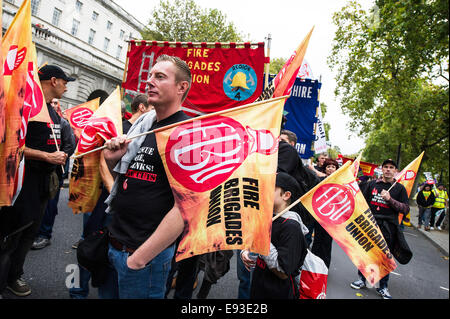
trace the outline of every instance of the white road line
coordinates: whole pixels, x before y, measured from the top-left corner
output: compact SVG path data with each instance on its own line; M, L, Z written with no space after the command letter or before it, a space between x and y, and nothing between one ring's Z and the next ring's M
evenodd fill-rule
M392 272L390 273L398 276L401 276L401 274L395 272Z
M444 290L449 291L449 289L441 286L439 287Z
M402 232L405 234L407 234L411 236L417 237L417 235L407 232Z

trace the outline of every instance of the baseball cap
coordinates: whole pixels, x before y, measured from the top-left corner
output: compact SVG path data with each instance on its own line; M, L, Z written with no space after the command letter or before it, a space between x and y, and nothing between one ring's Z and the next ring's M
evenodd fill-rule
M300 187L298 183L293 177L286 173L282 172L278 172L276 176L276 186L281 188L285 191L290 191L292 195L291 197L293 201L297 200L299 196L300 191Z
M63 70L59 67L55 65L45 65L45 66L38 70L39 79L40 81L49 80L53 77L62 79L68 82L77 80L74 78L68 77Z
M387 164L393 164L391 165L395 166L395 168L398 168L397 163L391 159L387 159L382 163L382 167Z

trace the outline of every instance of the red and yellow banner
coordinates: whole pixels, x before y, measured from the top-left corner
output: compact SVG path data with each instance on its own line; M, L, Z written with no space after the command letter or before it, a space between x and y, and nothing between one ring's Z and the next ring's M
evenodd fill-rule
M100 98L96 98L96 99L88 101L84 103L66 110L65 113L68 120L70 124L77 139L79 139L84 128L95 111L99 108L99 104Z
M408 197L410 196L414 183L418 171L424 154L423 151L417 158L410 163L395 177L398 182L404 186L407 192ZM407 226L411 226L410 219L410 212L405 216L403 214L399 214L399 225L403 220L403 224Z
M372 286L397 267L396 263L371 212L369 207L356 182L350 162L347 162L337 171L328 177L302 197L301 201L304 206L345 252Z
M92 212L96 205L101 192L101 176L99 170L100 156L102 152L93 152L82 157L76 158L75 157L69 183L69 199L68 206L71 207L75 214L80 213ZM83 153L102 145L105 140L122 134L121 103L119 86L117 87L95 112L91 116L85 125L80 137L75 154Z
M360 161L359 162L359 167L362 171L363 175L368 176L373 176L375 171L375 170L379 165L371 163ZM352 162L353 160L354 159L343 156L340 153L337 157L342 159L342 163L344 164L348 161Z
M191 114L199 114L210 113L254 102L261 93L263 88L264 56L264 42L259 43L254 49L250 43L241 44L238 48L236 43L218 43L213 47L208 47L205 43L195 47L192 43L178 43L171 45L167 42L163 43L159 42L131 41L128 56L128 67L126 71L126 79L122 86L124 90L124 100L129 100L139 93L145 93L146 82L150 70L159 55L165 54L179 57L187 63L192 73L192 86L186 99L183 103L183 110Z
M423 151L419 156L406 166L399 174L395 176L395 178L398 182L404 186L407 192L408 196L409 197L414 184L414 182L418 172L424 153Z
M239 107L219 114L204 116L180 123L156 133L157 144L175 200L187 225L176 255L177 261L196 255L222 250L249 249L254 252L267 255L270 247L271 221L273 213L273 199L278 152L278 143L283 107L287 95L281 98Z
M14 195L21 184L19 180L19 164L23 157L23 152L25 141L26 126L28 122L29 112L25 112L24 103L25 95L27 84L27 77L30 71L29 64L32 60L30 56L32 49L31 20L31 11L30 0L25 0L17 12L10 26L6 32L2 40L2 47L4 92L5 96L4 103L4 136L3 143L0 143L0 206L11 206Z
M290 95L292 87L294 84L296 77L303 62L303 58L306 53L310 38L314 29L314 26L300 44L296 50L282 68L273 81L275 90L272 97L276 97L286 95Z
M27 87L24 108L30 108L29 115L29 121L36 121L41 122L52 123L43 93L38 74L37 57L36 49L34 43L32 45L28 72L27 83Z
M307 49L314 27L313 27L294 52L270 84L270 85L266 87L256 101L266 100L270 98L285 95L290 95L292 88L294 84L300 68L303 62L303 59Z

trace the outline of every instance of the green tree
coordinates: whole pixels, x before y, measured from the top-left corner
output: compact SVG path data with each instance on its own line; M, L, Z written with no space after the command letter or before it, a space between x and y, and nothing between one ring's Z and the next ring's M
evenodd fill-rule
M275 58L270 60L270 66L269 73L277 75L286 62L286 59L282 58Z
M448 183L449 143L449 105L448 54L449 46L448 13L449 5L447 0L422 1L412 0L397 1L393 0L377 0L371 12L365 12L356 1L349 2L341 11L334 14L333 21L337 27L332 50L327 62L337 73L338 86L334 92L340 99L343 112L352 118L351 129L366 138L366 147L363 155L366 160L377 163L388 157L395 158L399 144L401 144L401 167L405 166L423 151L422 170L438 173L443 170L443 180Z
M142 37L146 40L192 42L236 42L243 41L242 36L236 29L233 23L227 21L227 16L217 9L202 9L192 0L177 0L173 1L165 0L161 0L158 6L153 9L152 16L147 26L142 33Z

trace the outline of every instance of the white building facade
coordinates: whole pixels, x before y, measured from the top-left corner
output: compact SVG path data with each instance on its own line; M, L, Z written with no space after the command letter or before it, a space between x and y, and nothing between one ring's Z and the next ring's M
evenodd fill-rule
M80 104L97 97L101 97L101 102L118 86L122 83L129 39L141 39L140 31L144 28L144 25L111 0L31 0L33 41L36 43L38 64L40 66L45 63L58 65L70 76L78 80L68 83L68 89L61 101L61 107L65 109ZM7 30L23 0L3 0L3 33Z

